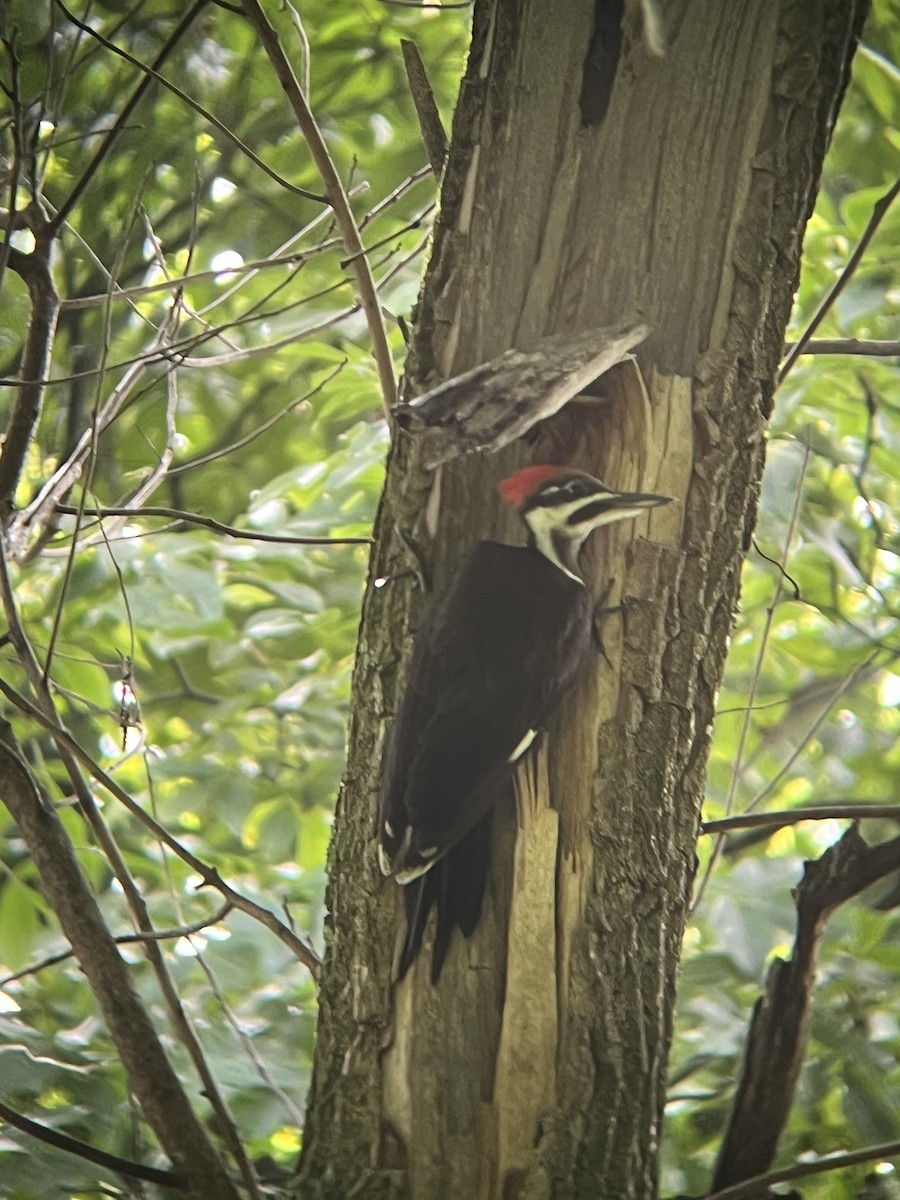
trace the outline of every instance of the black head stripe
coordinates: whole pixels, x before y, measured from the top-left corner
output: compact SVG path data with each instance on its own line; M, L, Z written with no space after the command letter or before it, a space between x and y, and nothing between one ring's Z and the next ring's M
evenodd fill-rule
M566 525L575 526L591 521L608 511L613 510L619 506L616 502L617 496L609 494L601 494L578 508L567 516Z
M524 505L524 511L538 507L549 509L570 504L581 496L587 496L596 491L597 481L590 476L579 474L567 475L549 481L535 492Z

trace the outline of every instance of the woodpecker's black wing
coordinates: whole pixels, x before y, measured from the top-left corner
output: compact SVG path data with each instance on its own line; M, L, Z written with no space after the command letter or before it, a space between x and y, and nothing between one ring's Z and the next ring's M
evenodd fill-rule
M586 587L532 549L485 542L478 545L444 598L438 602L417 636L406 689L390 737L384 765L379 835L382 856L405 885L435 868L489 812L531 737L545 724L590 645L591 603ZM459 856L421 890L426 912L442 893L452 897L463 850ZM485 879L479 878L478 911Z
M406 931L397 971L397 980L402 980L419 953L431 908L435 907L437 916L431 967L431 982L437 984L454 930L457 926L466 938L472 935L481 916L489 869L493 811L489 811L446 855L424 874L403 888L406 917ZM512 778L498 784L499 793L512 791Z
M383 778L380 841L396 873L439 860L479 819L491 804L491 783L508 775L523 750L526 737L543 726L573 676L590 642L591 602L585 587L532 549L480 542L417 636L405 694L390 737Z

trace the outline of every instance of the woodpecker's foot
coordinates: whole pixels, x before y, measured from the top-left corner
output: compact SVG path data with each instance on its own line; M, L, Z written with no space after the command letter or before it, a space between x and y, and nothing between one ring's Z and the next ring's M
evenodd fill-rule
M410 570L417 580L423 593L428 594L431 590L431 584L430 571L426 562L424 553L419 542L411 533L396 525L396 531L413 561Z
M622 610L622 605L608 606L607 601L615 585L615 579L610 579L604 590L595 605L593 613L592 632L594 642L598 651L612 670L613 665L607 653L603 639L602 628L606 617Z
M414 578L422 592L426 594L430 592L430 574L420 545L414 537L399 526L395 526L395 531L403 543L412 561L410 566L394 572L375 581L375 587L381 588L390 583L395 583L408 578Z

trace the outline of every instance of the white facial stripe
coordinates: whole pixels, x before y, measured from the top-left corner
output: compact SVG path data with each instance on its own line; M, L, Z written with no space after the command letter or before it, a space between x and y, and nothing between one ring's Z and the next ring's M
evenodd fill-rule
M637 505L630 507L616 507L601 515L590 518L583 523L585 534L600 526L626 519L635 518L644 514L655 505ZM567 528L572 529L579 529L583 527L576 523Z
M525 518L534 536L537 547L544 556L567 576L583 586L583 581L564 564L559 558L552 534L560 526L554 515L578 505L562 505L550 509L537 507L525 513ZM579 537L576 533L573 540L578 541Z

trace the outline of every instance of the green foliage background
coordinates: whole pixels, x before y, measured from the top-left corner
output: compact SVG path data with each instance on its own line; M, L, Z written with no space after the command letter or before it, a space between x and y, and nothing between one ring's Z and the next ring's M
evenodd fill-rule
M63 304L45 407L17 499L24 508L124 379L130 390L71 503L166 506L213 518L251 533L339 539L368 537L378 499L387 439L365 325L328 211L267 175L229 137L169 89L151 87L71 211L53 265ZM61 517L37 552L14 567L24 626L51 674L62 717L89 752L178 838L242 891L284 914L321 948L325 855L341 768L366 545L304 545L236 539L176 519L82 517ZM778 392L755 552L748 563L709 773L707 817L814 802L893 799L897 787L900 404L896 359L804 357ZM350 5L304 2L312 106L352 200L375 269L399 371L435 196L403 72L400 38L417 41L448 125L467 42L467 10L426 11L363 0ZM794 923L790 888L847 822L797 824L747 846L733 840L716 861L688 932L665 1145L665 1190L698 1192L707 1186L750 1012L770 956L788 951ZM155 1148L128 1100L121 1069L74 961L44 962L66 948L12 822L3 817L0 866L0 1101L123 1157L154 1162ZM248 1146L276 1177L295 1160L315 1029L315 992L307 972L266 929L234 912L199 933L167 942L169 965ZM782 1159L896 1138L900 1101L900 928L890 897L841 910L826 934L810 1055ZM38 191L55 210L64 204L141 75L135 66L75 27L60 5L15 1L6 12L0 143L5 190L20 208ZM861 236L875 201L900 173L900 9L880 0L865 35L809 232L792 336L803 328ZM322 185L260 46L239 14L208 4L162 71L290 184L317 193ZM159 928L176 928L214 916L218 900L108 797L103 808ZM898 336L900 206L894 207L818 336L886 339ZM0 1143L0 1194L35 1200L117 1185L116 1177L4 1127ZM75 14L140 61L151 62L182 13L181 6L150 0L123 16L118 5L97 3ZM114 932L131 931L125 902L73 806L62 814ZM0 280L0 376L17 373L29 308L23 284L9 269ZM4 706L50 794L65 805L69 789L46 734ZM807 1196L857 1196L863 1170L804 1184ZM161 1027L164 1010L138 948L125 950ZM2 676L24 692L26 684L8 645L0 653ZM141 704L120 728L123 679ZM710 837L701 844L701 878L711 858ZM160 329L168 331L168 354L155 352Z

